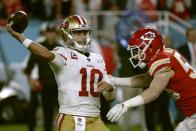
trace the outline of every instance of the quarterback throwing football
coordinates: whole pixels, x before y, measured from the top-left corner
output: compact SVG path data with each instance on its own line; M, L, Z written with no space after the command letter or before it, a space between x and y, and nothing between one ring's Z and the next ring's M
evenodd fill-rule
M149 85L149 87L140 94L120 104L115 105L107 114L107 118L113 122L118 120L129 108L139 106L150 102L154 100L159 96L161 92L165 90L172 94L178 106L181 111L187 118L176 127L176 131L196 131L196 70L191 67L189 63L184 59L184 57L174 50L169 48L165 48L162 37L159 32L153 29L143 28L145 29L140 29L135 32L129 40L129 44L128 49L130 51L131 55L130 61L134 67L138 67L142 68L148 65L148 75L141 75L136 76L132 77L119 78L111 76L111 80L114 85L130 86L133 87ZM151 82L150 77L146 77L149 75L153 78Z
M29 39L25 38L22 34L14 31L8 23L7 29L10 34L20 42L29 50L34 54L40 57L49 62L53 70L58 86L58 100L60 105L59 112L57 119L57 131L74 131L108 131L108 129L100 119L100 93L104 93L103 94L107 100L112 100L114 97L114 93L113 88L110 83L106 73L105 64L102 57L98 54L93 53L88 51L90 45L91 35L91 29L88 25L86 21L83 17L77 15L73 15L66 18L62 23L60 28L61 36L65 43L64 47L58 47L51 51Z

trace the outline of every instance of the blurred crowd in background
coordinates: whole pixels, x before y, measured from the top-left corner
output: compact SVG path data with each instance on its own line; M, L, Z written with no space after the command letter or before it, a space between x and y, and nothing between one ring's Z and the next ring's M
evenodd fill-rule
M106 67L108 74L122 77L131 76L145 72L145 70L134 70L128 60L129 56L129 52L127 50L127 41L133 32L142 27L148 27L155 28L161 32L164 37L166 47L171 47L179 50L192 65L196 67L196 56L193 49L196 43L196 32L195 28L196 22L196 0L0 0L0 28L0 36L2 40L0 41L1 63L2 63L1 68L5 70L0 72L2 74L0 78L1 83L0 98L3 87L10 87L14 85L8 84L17 81L22 86L24 87L25 93L24 97L28 104L30 100L30 85L27 81L26 76L23 72L25 63L29 52L25 52L21 47L12 45L15 41L6 39L10 39L4 29L9 15L15 11L22 10L28 14L30 20L29 25L24 33L27 33L29 37L42 41L43 37L43 32L47 32L50 28L49 24L58 25L67 15L76 14L86 17L93 29L93 37L91 49L93 51L101 54L104 58L106 62ZM163 131L172 131L176 124L181 121L183 117L176 107L171 97L166 94L162 94L158 100L142 107L131 109L117 124L121 126L123 131L128 131L132 125L140 125L142 130L155 131L157 124L161 125ZM114 103L119 103L137 94L143 89L122 88L117 88L117 95L115 101L111 103L105 103L102 99L102 118L106 123L110 123L106 120L105 115L110 107L112 107ZM2 113L3 112L1 98L0 100L0 120L5 122L9 116L3 116ZM48 31L56 32L58 36L58 27L55 27ZM22 58L15 60L11 59L13 56ZM17 51L13 49L17 47ZM17 69L13 73L13 69Z
M5 19L13 12L17 10L23 10L27 12L32 18L37 18L42 20L61 19L71 14L80 14L78 15L84 14L85 11L112 10L125 10L129 9L134 10L146 10L155 11L166 10L171 12L183 19L186 20L195 17L195 13L196 11L195 7L196 3L194 0L119 0L121 1L115 0L1 0L0 3L0 17L1 19L5 18Z

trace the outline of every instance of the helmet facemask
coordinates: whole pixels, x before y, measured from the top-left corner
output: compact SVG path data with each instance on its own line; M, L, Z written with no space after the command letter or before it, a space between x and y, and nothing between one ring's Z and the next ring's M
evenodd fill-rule
M138 67L142 69L145 68L147 60L146 53L145 53L148 48L150 44L148 42L148 44L144 41L143 40L142 44L141 44L138 46L134 45L132 46L128 46L128 51L130 51L131 57L129 59L134 68Z
M66 31L62 29L61 30L63 33L63 37L67 38L66 39L66 40L63 39L66 43L67 46L73 49L75 49L79 51L83 51L82 52L87 50L90 46L91 36L92 35L90 29L87 33L86 38L85 37L82 41L78 42L77 43L77 39L76 41L73 36L74 34L72 31L70 34Z

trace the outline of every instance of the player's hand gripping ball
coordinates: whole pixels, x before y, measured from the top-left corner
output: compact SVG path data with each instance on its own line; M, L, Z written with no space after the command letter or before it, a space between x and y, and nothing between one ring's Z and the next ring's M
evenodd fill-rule
M28 15L23 11L17 11L13 13L8 17L8 24L10 24L12 29L17 32L20 33L22 33L26 28L28 24Z

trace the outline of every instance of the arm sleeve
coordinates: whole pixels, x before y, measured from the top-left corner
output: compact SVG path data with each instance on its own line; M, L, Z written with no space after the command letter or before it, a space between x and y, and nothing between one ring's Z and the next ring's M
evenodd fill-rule
M172 68L171 65L171 60L170 56L163 55L161 56L160 54L159 58L155 59L151 65L149 69L149 72L150 76L154 76L156 74L160 72L165 72L166 69L166 71Z
M57 73L63 68L61 67L66 67L67 66L67 62L68 58L67 59L67 54L63 53L60 49L57 49L52 51L55 55L55 57L50 63L50 64L54 72Z

